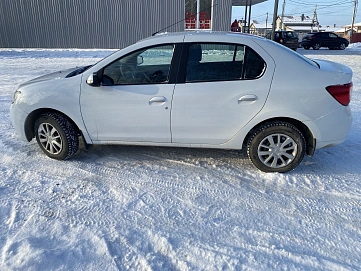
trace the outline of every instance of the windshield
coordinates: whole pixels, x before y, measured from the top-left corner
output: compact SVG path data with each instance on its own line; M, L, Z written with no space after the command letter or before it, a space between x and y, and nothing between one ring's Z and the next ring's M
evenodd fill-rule
M308 34L304 36L306 37L304 38L308 38L313 36L315 34Z

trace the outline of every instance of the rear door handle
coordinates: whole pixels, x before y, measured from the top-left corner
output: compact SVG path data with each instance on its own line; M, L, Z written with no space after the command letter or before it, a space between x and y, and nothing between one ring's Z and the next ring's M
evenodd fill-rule
M238 103L245 102L253 102L257 100L257 96L255 95L246 95L242 96L240 99L239 97Z
M162 96L157 96L159 97L154 97L149 100L149 105L154 105L158 106L162 105L166 102L166 98Z

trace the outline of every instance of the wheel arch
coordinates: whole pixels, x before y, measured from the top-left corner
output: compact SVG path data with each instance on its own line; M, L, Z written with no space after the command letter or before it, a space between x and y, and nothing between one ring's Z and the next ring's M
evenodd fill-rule
M273 118L267 119L259 123L252 128L248 133L244 139L242 149L246 149L249 138L250 138L256 129L261 126L268 122L277 121L281 121L289 123L295 126L303 135L306 141L306 154L311 157L314 153L316 146L316 140L313 134L309 128L303 123L302 122L292 118L284 117L277 117Z
M26 119L24 126L24 129L26 137L28 141L31 141L35 136L34 126L35 122L39 116L45 113L55 113L60 114L67 118L74 126L78 135L82 135L81 131L76 123L67 115L60 111L50 108L39 108L41 109L37 109L30 113Z

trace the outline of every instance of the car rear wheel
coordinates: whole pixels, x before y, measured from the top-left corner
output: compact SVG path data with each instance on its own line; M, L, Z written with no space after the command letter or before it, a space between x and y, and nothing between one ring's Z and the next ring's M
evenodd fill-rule
M60 114L54 113L45 113L39 117L36 121L34 126L36 139L40 147L45 154L50 157L58 160L62 160L66 159L70 157L77 152L79 144L79 140L74 125L64 116Z
M255 166L262 171L267 172L278 172L283 173L292 170L297 167L302 160L305 154L305 146L306 146L304 137L300 131L293 125L289 123L280 121L275 121L266 123L256 129L251 135L248 141L247 148L247 152L250 159Z
M311 47L315 50L319 50L320 48L320 44L318 43L316 43Z
M309 50L310 48L310 46L304 46L302 47L306 50Z
M341 43L339 47L339 49L344 50L346 48L346 44L345 43Z

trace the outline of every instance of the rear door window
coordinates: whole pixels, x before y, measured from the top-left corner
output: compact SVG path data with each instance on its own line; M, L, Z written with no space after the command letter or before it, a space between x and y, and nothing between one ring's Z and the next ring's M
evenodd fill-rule
M203 43L194 43L189 46L187 67L186 74L186 82L222 81L249 79L255 79L263 75L266 64L264 60L248 46L236 44Z

